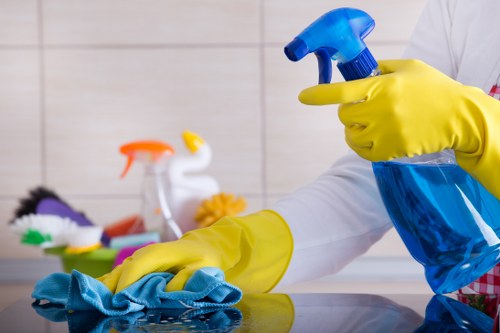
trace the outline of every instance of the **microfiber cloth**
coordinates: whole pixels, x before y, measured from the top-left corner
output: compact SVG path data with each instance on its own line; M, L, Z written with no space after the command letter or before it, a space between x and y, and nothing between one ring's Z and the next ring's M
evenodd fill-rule
M222 271L218 268L206 267L195 272L186 284L184 290L169 292L165 291L166 284L173 278L173 274L165 272L148 274L130 286L116 294L112 293L105 285L96 279L75 270L71 274L63 273L54 273L38 281L35 285L32 296L38 302L44 300L50 303L62 305L67 310L97 310L108 316L120 316L145 309L192 308L198 309L207 308L223 308L236 304L242 298L242 290L226 282Z
M71 312L63 309L61 306L50 304L38 304L34 303L32 306L37 313L43 317L53 322L67 322L69 333L98 333L121 332L125 333L140 332L189 332L193 331L200 332L232 332L239 327L242 321L243 317L240 311L234 307L222 308L184 309L153 309L129 313L123 316L106 316L98 311L75 311Z

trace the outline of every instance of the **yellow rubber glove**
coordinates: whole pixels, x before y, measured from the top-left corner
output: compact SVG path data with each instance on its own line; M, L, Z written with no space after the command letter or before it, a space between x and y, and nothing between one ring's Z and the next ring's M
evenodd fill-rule
M348 145L363 158L373 161L379 161L438 152L447 149L454 149L458 164L482 183L494 195L500 199L500 135L500 114L500 102L489 96L477 88L463 85L422 62L417 60L388 60L378 62L382 75L353 81L319 85L306 89L300 93L299 98L302 103L311 105L342 104L339 108L339 118L345 126L345 134Z
M239 287L245 292L266 292L270 290L280 281L288 266L293 248L293 241L291 233L287 224L280 215L270 210L266 210L243 217L225 217L209 227L195 230L187 233L180 239L175 241L150 245L137 251L109 273L99 278L112 292L119 292L149 273L167 271L176 275L167 285L167 291L181 290L194 271L204 267L217 267L224 271L227 281Z

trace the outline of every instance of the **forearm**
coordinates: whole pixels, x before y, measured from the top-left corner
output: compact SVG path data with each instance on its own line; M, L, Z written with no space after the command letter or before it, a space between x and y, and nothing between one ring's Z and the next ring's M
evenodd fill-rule
M337 272L356 257L367 251L370 246L383 236L392 224L379 194L371 167L371 163L352 153L342 158L314 182L285 197L274 205L273 210L277 211L287 222L292 232L294 240L294 249L291 261L287 272L279 285L283 285L312 279Z

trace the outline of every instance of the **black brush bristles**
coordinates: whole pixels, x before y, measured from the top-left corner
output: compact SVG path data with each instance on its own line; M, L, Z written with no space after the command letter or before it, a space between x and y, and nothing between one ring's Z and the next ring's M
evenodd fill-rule
M42 186L39 186L29 191L29 196L25 198L21 198L19 201L20 205L19 207L15 209L15 217L8 223L13 223L16 218L19 218L25 215L34 214L36 213L36 209L39 202L44 199L48 198L52 198L63 202L57 194L53 191L46 188Z

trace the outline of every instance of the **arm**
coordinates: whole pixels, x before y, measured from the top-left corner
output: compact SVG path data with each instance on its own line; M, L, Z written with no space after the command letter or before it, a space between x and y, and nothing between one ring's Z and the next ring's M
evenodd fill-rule
M273 207L287 222L294 236L294 249L290 265L284 277L279 286L313 279L338 272L351 261L365 252L391 228L392 224L380 196L372 170L371 163L351 152L339 160L327 171L310 184L279 200Z
M284 285L295 282L309 280L337 272L354 258L362 254L392 226L377 189L370 163L351 153L340 160L314 182L283 198L272 209L241 217L226 217L209 227L191 231L177 241L151 245L139 250L108 274L99 278L113 292L120 291L150 272L167 271L177 274L167 286L167 290L180 290L195 270L208 266L221 268L225 273L227 280L247 292L265 292L273 289L276 284Z

